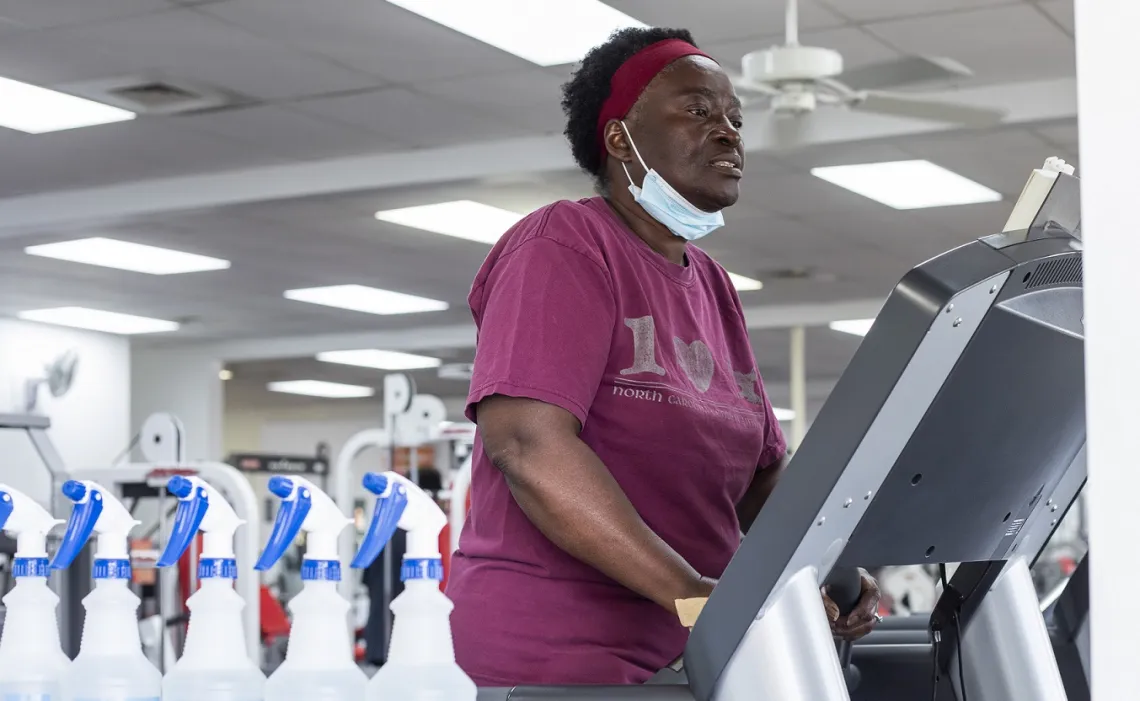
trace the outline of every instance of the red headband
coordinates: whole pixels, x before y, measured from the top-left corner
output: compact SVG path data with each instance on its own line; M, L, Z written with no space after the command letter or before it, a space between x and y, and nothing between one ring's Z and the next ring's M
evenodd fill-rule
M610 80L610 93L602 106L597 125L598 140L603 161L607 153L604 141L604 129L610 119L623 119L652 79L671 63L685 56L696 55L713 58L691 44L681 39L665 39L649 46L634 54L621 65Z

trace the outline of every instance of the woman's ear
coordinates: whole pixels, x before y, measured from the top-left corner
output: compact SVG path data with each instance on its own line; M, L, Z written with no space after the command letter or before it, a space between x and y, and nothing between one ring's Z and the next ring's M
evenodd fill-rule
M630 163L633 159L632 149L625 131L618 120L610 120L605 127L603 134L605 146L608 153L611 157L622 162Z

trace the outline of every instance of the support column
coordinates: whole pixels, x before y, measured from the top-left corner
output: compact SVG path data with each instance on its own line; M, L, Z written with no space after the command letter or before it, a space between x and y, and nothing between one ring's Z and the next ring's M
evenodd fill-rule
M1077 171L1082 180L1082 223L1085 245L1084 257L1090 549L1098 554L1090 564L1091 645L1093 699L1140 699L1140 676L1136 672L1136 660L1140 659L1140 637L1122 607L1133 599L1140 572L1135 524L1136 500L1140 490L1135 433L1140 420L1140 332L1135 264L1140 260L1140 236L1137 232L1135 203L1140 177L1140 81L1126 79L1122 71L1135 62L1135 28L1140 25L1140 4L1134 0L1075 0L1080 131L1080 158Z
M797 449L802 441L806 432L807 405L806 396L806 363L805 328L801 326L796 326L790 329L790 407L793 412L791 438L789 446L793 451Z

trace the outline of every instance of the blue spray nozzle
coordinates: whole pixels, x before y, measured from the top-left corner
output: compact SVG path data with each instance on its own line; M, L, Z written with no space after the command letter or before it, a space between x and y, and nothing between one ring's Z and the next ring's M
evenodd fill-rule
M68 480L62 487L61 492L75 504L67 523L65 534L51 564L52 569L64 569L72 563L89 539L103 511L103 496L96 490L89 490L85 484L76 480Z
M367 533L358 552L351 563L352 568L365 568L372 564L386 546L397 528L409 501L406 486L379 473L367 473L363 480L363 486L378 497L372 520Z
M295 539L312 507L312 494L306 486L297 486L291 478L282 476L274 476L269 481L268 487L270 492L282 499L268 543L255 566L256 570L263 571L268 569L279 560Z
M209 508L209 502L206 490L200 487L196 488L190 480L182 476L174 476L168 481L167 490L180 499L174 519L174 525L166 547L156 564L159 567L167 567L176 563L188 547L196 535Z
M383 495L391 482L384 474L370 472L366 474L362 481L363 486L369 491L377 495Z
M83 499L87 492L87 488L82 482L75 480L68 480L63 485L61 491L67 498L74 502L78 502Z
M12 497L7 491L0 491L0 529L3 529L8 520L15 510L15 505Z
M168 482L167 489L171 494L180 499L184 499L190 495L194 488L193 482L189 479L181 475L174 475Z
M289 497L293 490L293 481L286 477L278 475L273 477L269 480L268 487L269 491L280 498L285 499Z

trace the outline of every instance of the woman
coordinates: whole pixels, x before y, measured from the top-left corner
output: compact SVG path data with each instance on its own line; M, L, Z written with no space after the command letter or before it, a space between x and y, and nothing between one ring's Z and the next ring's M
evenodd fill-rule
M687 30L625 29L589 53L563 92L573 157L596 181L601 197L554 203L527 216L498 241L474 281L469 300L479 334L467 414L480 427L473 464L472 505L453 564L447 592L455 604L452 622L458 661L479 685L640 683L681 654L688 634L676 616L675 600L709 595L785 466L785 442L759 376L738 297L724 269L691 243L722 225L721 210L737 202L744 165L740 104L724 71L694 46ZM875 622L878 587L866 576L863 599L852 615L839 621L833 603L829 608L836 635L852 638L866 634Z

